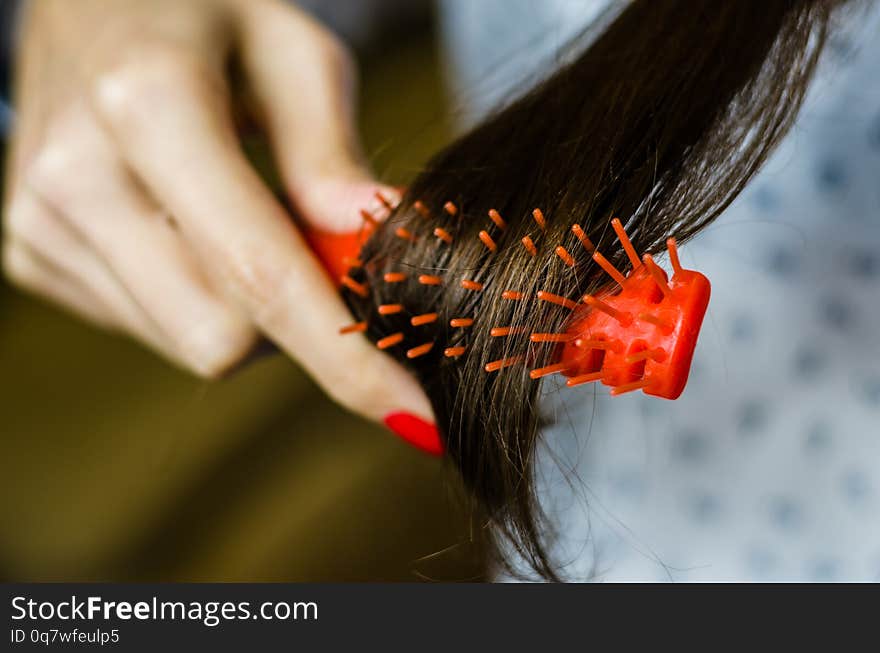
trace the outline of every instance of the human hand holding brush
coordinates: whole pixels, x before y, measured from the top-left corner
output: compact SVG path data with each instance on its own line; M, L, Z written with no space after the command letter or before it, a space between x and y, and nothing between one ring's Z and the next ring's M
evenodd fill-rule
M363 165L353 119L353 68L346 49L302 12L277 0L208 0L185 4L176 0L46 0L28 5L22 26L16 78L18 120L7 168L3 262L11 280L106 328L124 331L195 374L214 378L241 364L264 336L300 363L334 399L372 420L385 420L408 438L436 438L430 405L416 382L400 365L361 339L327 338L350 317L337 292L286 211L248 163L240 149L232 116L227 63L238 62L267 132L291 202L304 225L330 233L348 232L360 226L359 208L373 204L380 220L385 208L374 199L377 189L392 200L395 191L378 185Z

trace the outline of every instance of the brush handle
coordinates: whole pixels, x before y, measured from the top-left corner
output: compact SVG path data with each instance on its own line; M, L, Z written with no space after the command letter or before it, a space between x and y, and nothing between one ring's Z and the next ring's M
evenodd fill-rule
M334 283L338 284L341 277L347 273L357 258L361 247L369 237L369 231L365 228L358 231L345 233L333 233L309 227L303 227L302 232L308 244L332 279Z

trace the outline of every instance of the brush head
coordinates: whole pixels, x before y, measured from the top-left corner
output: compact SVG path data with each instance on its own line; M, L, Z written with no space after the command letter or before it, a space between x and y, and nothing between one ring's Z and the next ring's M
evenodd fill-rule
M656 397L676 400L686 387L694 351L710 296L710 283L702 273L681 267L674 238L667 241L667 249L673 269L671 279L648 253L640 258L619 219L610 222L633 268L625 275L600 253L578 223L570 228L585 252L614 282L604 294L570 298L539 290L531 299L516 288L501 292L501 301L543 301L572 312L560 333L531 333L530 342L555 345L548 365L530 370L532 380L558 373L566 377L569 388L598 381L610 387L614 396L637 390ZM370 288L349 276L349 265L359 266L358 251L379 223L367 213L362 230L355 234L329 234L312 231L307 233L308 241L330 272L340 278L342 286L362 297L369 297ZM481 292L487 283L457 277L452 269L443 276L389 272L382 279L386 283L416 282L424 286L439 286L449 283L474 292ZM494 208L487 213L491 223L477 236L489 254L495 256L508 224ZM405 346L407 358L422 357L435 349L433 341L405 344L402 332L388 334L375 341L378 348ZM484 364L485 373L498 373L512 366L534 364L536 358L531 350ZM522 239L522 245L533 258L538 252L534 239L547 229L547 218L539 208L530 215L538 230ZM463 357L470 349L460 336L452 343L445 343L441 350L446 358ZM524 332L519 325L497 325L490 328L492 338L504 338ZM550 249L568 268L576 268L575 252L560 245ZM412 327L435 323L439 313L433 312L409 317ZM446 229L438 227L429 232L446 246L453 246L454 236ZM403 304L378 304L376 314L385 316L404 312ZM474 323L472 315L453 318L449 326L457 330L466 329ZM448 201L438 213L461 220L458 206ZM398 227L394 235L413 242L422 236ZM413 206L423 218L431 220L434 213L420 201ZM341 328L342 333L364 332L365 322Z

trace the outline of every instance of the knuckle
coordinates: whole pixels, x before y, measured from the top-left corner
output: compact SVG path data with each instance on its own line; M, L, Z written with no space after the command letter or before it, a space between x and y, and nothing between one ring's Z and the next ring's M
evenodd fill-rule
M153 112L182 97L187 97L208 87L209 82L213 85L217 77L215 69L201 56L184 46L166 41L146 41L129 46L121 59L96 77L92 94L93 104L100 115L112 123L124 122L148 118Z
M14 284L23 288L27 288L32 285L34 277L34 267L30 259L21 247L9 241L3 243L2 256L2 264L5 276Z
M67 190L72 182L77 163L77 156L71 148L59 143L49 143L37 152L26 168L25 173L26 183L40 195L52 202L63 203Z
M188 330L180 339L180 349L194 372L202 378L213 380L221 378L245 358L256 340L256 333L251 329L227 320L215 319Z

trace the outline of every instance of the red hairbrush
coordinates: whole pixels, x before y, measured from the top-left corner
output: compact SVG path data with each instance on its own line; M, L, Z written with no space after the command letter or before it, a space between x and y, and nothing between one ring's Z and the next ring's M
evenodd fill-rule
M680 396L686 384L697 339L710 296L710 283L703 274L681 267L673 237L666 241L673 272L670 279L648 253L640 259L620 221L614 218L612 225L633 267L625 276L597 250L579 225L573 225L571 231L591 254L593 259L616 283L616 288L599 296L589 295L573 299L542 291L537 293L537 300L558 305L572 311L563 331L558 333L531 333L530 340L535 343L558 343L550 364L530 371L531 379L537 379L556 373L566 376L569 388L596 380L611 387L611 395L617 395L640 389L647 394L670 399ZM377 224L373 215L363 211L364 227L359 233L333 234L312 230L305 233L308 241L330 274L351 291L362 297L369 297L369 288L348 275L350 267L359 267L358 252ZM488 362L484 368L488 374L529 360L523 355ZM403 333L393 333L377 340L376 345L381 349L397 346L404 340ZM415 358L431 352L435 343L426 342L407 350L407 357ZM523 332L521 327L498 326L491 329L491 335L500 337ZM487 230L479 231L478 238L491 253L499 247ZM572 268L575 264L574 258L563 246L555 247L554 255ZM413 327L438 320L436 312L411 317ZM377 306L379 315L392 315L404 309L399 303ZM490 210L488 216L500 232L506 230L506 222L496 210ZM449 321L452 328L467 328L474 323L473 317L459 317ZM422 285L438 285L444 281L438 276L423 274L416 278ZM385 283L400 283L408 278L403 272L389 272L384 275ZM468 347L459 345L444 349L445 357L464 356ZM531 236L524 236L521 244L532 257L539 253ZM368 326L365 321L341 328L341 333L365 332ZM464 278L460 283L462 289L482 291L484 284ZM543 213L536 208L531 216L542 231L547 226ZM439 227L432 234L449 245L453 241L449 232ZM507 300L523 300L524 293L508 289L500 295ZM451 217L458 215L458 208L448 201L442 209ZM394 234L401 239L411 240L415 237L401 226ZM422 202L415 202L413 208L425 217L432 215ZM395 208L378 193L377 197L388 210Z

